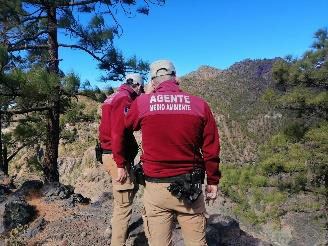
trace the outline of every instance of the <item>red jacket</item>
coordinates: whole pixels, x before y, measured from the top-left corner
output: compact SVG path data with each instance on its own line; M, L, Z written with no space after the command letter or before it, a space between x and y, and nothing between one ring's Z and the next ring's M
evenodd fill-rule
M125 127L124 117L127 112L132 102L137 96L137 95L132 88L126 85L121 85L117 92L113 93L110 97L106 99L102 106L102 114L101 121L99 127L99 139L102 149L107 150L111 150L113 154L113 157L118 167L124 167L128 162L133 160L138 150L138 146L134 137L132 131L128 131Z
M220 176L219 173L219 154L220 146L217 126L210 109L207 103L199 97L190 95L181 91L176 81L172 80L163 82L153 93L140 96L132 104L126 119L126 128L136 130L141 129L142 133L143 154L141 158L145 175L153 178L169 177L187 173L191 171L194 167L201 167L206 170L207 176L207 184L218 184Z

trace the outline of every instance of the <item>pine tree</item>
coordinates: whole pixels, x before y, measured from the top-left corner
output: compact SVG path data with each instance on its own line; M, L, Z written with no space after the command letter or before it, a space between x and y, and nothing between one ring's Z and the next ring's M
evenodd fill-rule
M315 40L310 50L304 53L302 57L296 59L289 56L275 64L273 68L273 77L276 82L276 87L267 93L276 107L285 110L291 123L286 125L282 132L276 136L271 140L274 144L268 144L268 152L267 159L263 161L267 164L268 170L277 172L277 162L281 166L278 168L284 172L295 173L295 183L299 185L298 189L311 191L326 196L324 213L328 219L328 154L328 53L328 33L327 29L319 29L314 36ZM284 144L278 141L283 140Z
M299 118L315 118L327 120L328 106L328 36L327 29L320 29L315 34L315 41L312 46L312 49L308 51L299 59L294 59L289 56L285 59L277 62L273 68L273 76L277 83L276 86L279 97L277 99L278 106L289 110L296 113Z
M16 101L22 100L23 108L17 109L15 113L38 111L45 111L47 125L46 146L44 165L45 181L50 182L59 180L57 164L60 126L59 125L59 118L63 108L67 103L68 98L77 93L79 86L79 81L74 75L66 79L59 67L60 58L58 54L59 48L77 49L83 51L99 62L99 68L107 71L107 75L102 79L107 80L121 80L127 71L141 71L145 72L148 68L148 64L135 58L125 59L121 53L114 47L114 38L122 34L122 30L115 16L116 11L122 10L128 15L134 15L135 13L148 14L151 1L109 0L0 0L0 43L9 53L10 62L6 66L7 71L11 71L16 80L11 80L12 84L7 81L8 77L1 79L2 86L1 91L3 97L15 99L15 103L10 105L16 105ZM35 95L37 100L30 104L27 95L23 93L21 83L30 87L30 96ZM69 43L62 43L58 34L60 30L71 39ZM91 18L89 23L84 25L81 21L83 15ZM161 5L166 2L163 0L157 0L155 4ZM30 74L24 75L25 69L31 69ZM113 20L113 24L109 25L107 20ZM37 86L38 81L43 88ZM41 93L34 93L34 89ZM35 81L29 85L30 80ZM23 102L28 104L23 106Z

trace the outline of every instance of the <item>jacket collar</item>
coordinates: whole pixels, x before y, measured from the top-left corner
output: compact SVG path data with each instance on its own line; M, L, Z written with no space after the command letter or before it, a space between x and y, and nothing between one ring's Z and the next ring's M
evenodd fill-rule
M138 95L137 94L130 86L124 84L119 87L118 91L123 92L127 92L128 94L131 98L132 99L134 100Z
M168 80L163 82L152 92L180 92L182 91L179 86L179 83L175 80Z

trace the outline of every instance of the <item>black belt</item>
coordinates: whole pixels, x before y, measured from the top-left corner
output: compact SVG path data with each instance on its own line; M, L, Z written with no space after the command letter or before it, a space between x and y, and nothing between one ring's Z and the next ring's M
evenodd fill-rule
M102 149L102 154L112 154L112 150L110 150Z
M174 183L175 181L179 181L183 180L188 176L190 176L190 174L183 174L181 175L169 177L157 178L145 176L145 180L149 182L156 183Z

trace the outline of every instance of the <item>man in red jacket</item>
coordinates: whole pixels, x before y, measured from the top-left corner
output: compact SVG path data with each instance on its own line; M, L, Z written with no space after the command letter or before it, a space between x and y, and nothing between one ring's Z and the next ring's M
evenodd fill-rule
M219 169L219 137L217 127L209 106L203 99L186 93L181 90L176 79L174 66L169 60L159 60L150 65L153 92L139 97L132 104L126 119L126 128L137 131L141 129L142 133L143 153L141 158L146 179L146 184L144 192L144 203L147 219L145 226L147 230L151 245L162 246L172 245L172 225L175 214L182 230L185 245L206 245L205 234L206 220L204 215L205 211L205 203L201 188L202 174L207 174L207 184L205 190L206 200L217 198L217 186L220 178Z
M131 217L132 209L132 202L137 189L134 184L130 179L128 172L131 163L135 157L138 151L138 145L133 135L132 131L126 131L124 119L133 100L141 94L144 85L142 77L138 74L130 74L126 76L125 83L119 87L118 91L109 96L102 105L102 115L99 130L99 139L103 153L102 158L104 167L112 177L114 204L114 208L112 220L112 232L111 245L116 246L120 246L124 245L127 237L128 224Z

